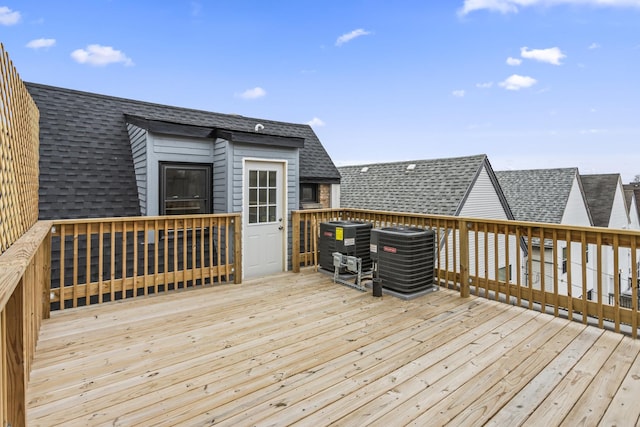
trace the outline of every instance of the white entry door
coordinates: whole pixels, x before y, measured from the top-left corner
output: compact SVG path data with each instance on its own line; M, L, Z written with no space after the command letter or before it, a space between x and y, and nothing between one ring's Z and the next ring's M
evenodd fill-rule
M283 163L262 161L246 161L244 165L243 218L244 229L243 260L244 277L255 277L284 271L286 226L286 219L284 213L285 180Z

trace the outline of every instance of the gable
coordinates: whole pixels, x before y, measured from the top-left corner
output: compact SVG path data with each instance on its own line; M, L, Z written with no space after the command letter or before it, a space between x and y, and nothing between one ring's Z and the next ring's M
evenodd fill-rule
M618 191L620 178L619 174L595 174L591 175L581 175L580 177L593 222L593 225L601 227L609 227L611 222L615 199ZM624 203L624 198L618 201Z
M609 228L626 229L629 227L629 216L623 190L621 186L617 184L616 188L615 195L612 207L610 219L609 224L608 223Z
M459 214L459 216L480 218L503 219L510 219L509 215L504 205L501 201L497 191L485 167L483 166L468 195Z
M495 173L515 220L560 224L562 221L569 197L576 182L577 168L564 168L562 169L546 169L526 170L496 171Z
M591 221L588 209L581 189L578 181L578 177L576 176L573 181L570 193L566 203L564 213L560 223L568 225L591 226Z

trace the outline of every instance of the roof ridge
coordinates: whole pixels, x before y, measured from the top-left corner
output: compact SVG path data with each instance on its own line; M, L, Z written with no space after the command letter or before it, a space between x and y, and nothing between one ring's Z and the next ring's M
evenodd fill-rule
M222 113L208 110L192 108L141 100L91 92L75 89L61 87L32 82L25 82L25 85L66 93L70 93L81 96L84 96L96 99L106 99L139 105L155 107L168 107L181 110L215 115L222 117L235 118L239 118L247 120L254 120L259 122L311 128L309 124L303 123L286 122L286 121L268 119L246 116L240 114L226 113Z
M425 162L430 162L442 160L449 160L472 159L476 158L481 159L487 158L487 154L478 154L476 155L463 156L453 157L449 157L429 159L421 159L407 160L384 162L366 163L346 165L338 166L338 168L345 168L370 167L378 165L392 166L393 165L409 164Z

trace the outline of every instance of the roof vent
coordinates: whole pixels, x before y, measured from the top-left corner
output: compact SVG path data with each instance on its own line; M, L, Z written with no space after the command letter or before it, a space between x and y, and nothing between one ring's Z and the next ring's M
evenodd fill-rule
M258 132L262 131L264 129L264 125L263 125L260 123L259 123L255 125L255 131Z
M407 166L407 170L414 170L416 168L416 164L410 164Z
M361 173L367 172L369 169L369 167L365 167L367 166L363 167L361 170Z

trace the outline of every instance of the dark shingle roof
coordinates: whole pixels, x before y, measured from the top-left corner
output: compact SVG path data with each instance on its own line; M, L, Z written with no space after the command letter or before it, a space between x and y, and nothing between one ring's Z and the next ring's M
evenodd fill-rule
M620 178L620 174L598 174L594 175L581 175L581 180L593 221L594 226L604 227L608 227L610 222L612 209L618 183Z
M341 207L444 215L457 215L471 187L478 175L483 165L487 165L490 171L486 154L466 157L384 163L338 167L342 176L341 185ZM415 165L413 169L408 169L409 165Z
M631 183L629 184L624 184L623 186L625 194L625 200L629 209L634 208L637 212L640 217L640 183ZM636 202L634 206L631 206L632 200L632 195L635 195L635 200Z
M119 216L134 216L140 214L131 150L125 123L125 114L151 119L190 125L214 127L237 131L253 132L257 123L262 123L270 135L305 138L305 145L300 151L300 182L339 182L340 174L310 126L243 117L156 104L30 83L25 84L40 111L40 215L41 219Z
M529 170L499 171L495 172L501 187L516 220L560 224L565 210L574 180L578 177L578 168L563 168L561 169L545 169Z

